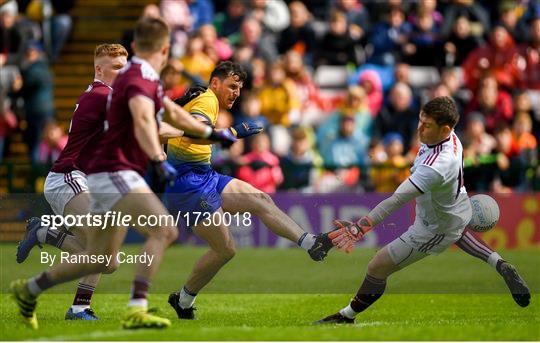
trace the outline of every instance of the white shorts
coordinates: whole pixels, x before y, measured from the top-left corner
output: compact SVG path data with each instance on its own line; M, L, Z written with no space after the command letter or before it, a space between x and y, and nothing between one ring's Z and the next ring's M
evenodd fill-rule
M118 201L122 198L124 194L131 192L131 190L145 186L148 187L147 183L137 172L130 170L122 170L124 171L110 172L104 172L88 175L88 184L91 196L90 211L93 213L103 213L111 210Z
M464 227L439 233L430 231L423 227L418 225L411 225L408 230L395 240L388 244L389 253L394 263L402 268L415 262L429 255L437 255L444 251L454 243L461 238Z
M49 172L46 178L44 186L44 194L47 201L50 205L54 213L58 215L63 215L64 213L65 206L73 197L82 192L87 192L88 190L87 177L83 172L76 170L69 173L61 173Z

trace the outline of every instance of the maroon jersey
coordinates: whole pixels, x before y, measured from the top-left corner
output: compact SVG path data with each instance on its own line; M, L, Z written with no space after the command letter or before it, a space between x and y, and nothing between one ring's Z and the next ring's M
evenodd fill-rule
M133 119L128 104L129 100L136 96L143 96L153 101L155 109L155 118L159 126L163 112L163 99L164 93L160 81L159 76L147 62L135 56L118 75L113 85L113 90L109 98L105 127L105 131L96 143L96 150L85 167L88 173L111 172L123 170L133 170L144 175L149 159L145 152L141 148L135 136Z
M70 125L68 142L51 169L52 172L61 173L68 173L74 170L80 170L87 173L81 166L88 157L88 153L81 154L82 150L103 131L105 116L106 118L106 107L108 95L112 88L98 80L95 80L80 97L76 106Z

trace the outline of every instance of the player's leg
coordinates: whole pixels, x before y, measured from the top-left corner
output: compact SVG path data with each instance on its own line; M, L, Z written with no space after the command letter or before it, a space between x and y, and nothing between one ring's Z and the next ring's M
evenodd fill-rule
M515 267L505 260L484 241L470 230L466 228L461 237L455 244L463 251L472 256L478 258L492 266L501 276L507 285L515 302L520 306L525 307L529 305L530 301L530 291L524 279L520 276Z
M420 252L418 248L413 248L414 245L410 244L408 239L411 232L407 233L396 239L389 244L378 251L368 264L366 276L355 296L348 305L335 314L326 317L316 322L318 324L347 323L353 323L355 318L358 313L363 312L379 299L385 291L387 278L395 272L428 256L426 252ZM431 240L424 239L427 243ZM437 234L432 241L438 236Z
M223 209L228 212L234 213L241 212L247 212L260 218L265 225L274 233L280 236L288 239L296 243L308 252L312 259L319 261L323 260L326 256L328 252L333 246L326 234L314 235L306 232L293 220L277 207L270 196L247 183L237 179L231 179L221 193L223 201Z
M212 280L212 279L227 262L233 258L236 252L234 241L227 226L221 226L205 225L201 223L193 228L194 233L209 244L210 250L203 255L196 263L187 281L180 291L170 295L169 302L176 311L180 319L194 319L193 306L196 297L200 290ZM221 208L214 212L220 215L224 215Z
M58 173L50 172L47 176L44 187L45 198L53 210L56 215L79 214L86 214L88 211L88 207L90 199L88 192L87 180L83 173L75 171L70 173ZM57 247L62 250L71 253L76 253L81 251L85 247L78 239L63 228L50 227L43 224L39 218L35 217L28 221L24 238L19 244L17 248L17 262L22 263L28 256L32 248L37 245L46 244ZM66 207L70 206L70 212L66 214Z
M97 285L101 277L101 274L93 274L82 277L79 281L73 301L65 316L65 320L97 320L98 318L91 308L91 300ZM85 215L89 213L90 203L90 197L88 192L84 192L76 195L64 206L64 216L71 215ZM85 227L78 227L76 226L69 229L70 234L74 234L68 238L73 239L83 247L86 247L90 229ZM58 247L63 250L67 240L64 240L64 244ZM72 244L69 240L67 244Z
M127 312L122 321L123 327L127 329L148 328L164 328L170 326L170 320L148 313L148 303L147 299L151 281L159 269L166 248L178 238L178 231L171 218L169 213L156 195L146 186L131 189L114 207L113 211L131 216L135 220L134 224L143 226L136 226L137 230L145 236L146 240L140 253L141 256L145 254L153 259L150 263L142 262L138 263L131 289L130 299L128 305ZM170 218L161 222L162 226L149 226L147 220L151 216L158 218ZM138 218L145 221L140 223ZM125 181L128 176L123 176Z
M37 330L37 321L35 313L35 309L37 304L37 298L41 293L54 286L63 283L74 280L83 276L98 273L109 273L115 270L117 265L114 259L112 264L100 263L70 263L62 261L50 269L39 274L27 280L21 279L13 281L10 286L11 291L20 313L28 324ZM97 230L89 230L89 239L86 249L77 255L115 255L122 243L126 233L126 228L113 228L115 229Z

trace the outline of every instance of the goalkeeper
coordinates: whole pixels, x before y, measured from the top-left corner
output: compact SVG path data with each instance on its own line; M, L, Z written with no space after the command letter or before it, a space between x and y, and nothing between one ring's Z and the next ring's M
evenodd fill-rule
M335 225L342 227L331 232L329 236L338 249L348 252L352 251L354 244L395 210L411 200L416 199L416 216L413 225L403 234L377 252L368 265L367 274L359 290L348 306L336 313L318 321L319 324L336 323L353 323L357 314L365 310L381 297L385 290L387 278L393 273L432 254L439 254L455 243L464 251L487 262L497 270L508 286L516 303L522 307L529 306L530 292L526 284L512 265L502 259L499 254L469 232L466 228L471 219L472 211L469 198L463 183L463 149L459 139L453 130L459 119L459 115L452 99L448 97L437 97L427 103L422 109L419 116L418 135L422 144L411 169L411 176L400 185L392 196L378 204L371 212L356 223L336 220Z

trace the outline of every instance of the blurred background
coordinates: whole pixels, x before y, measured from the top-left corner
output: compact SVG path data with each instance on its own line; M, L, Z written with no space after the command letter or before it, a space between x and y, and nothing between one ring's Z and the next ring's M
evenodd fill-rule
M213 68L220 60L234 60L245 66L249 75L240 98L230 112L221 112L218 126L227 127L248 117L259 120L265 127L265 133L238 143L229 151L215 150L213 164L220 171L249 182L267 192L285 191L314 193L339 192L391 192L406 178L419 145L415 133L419 108L433 96L448 95L454 97L462 116L457 130L465 149L465 180L468 191L518 192L540 189L540 179L538 138L540 131L540 3L536 0L471 1L467 0L436 1L432 0L404 1L323 0L311 1L257 0L161 0L0 0L0 64L1 68L0 117L0 192L41 192L44 177L66 143L70 119L78 97L93 79L93 50L97 44L119 42L131 51L134 23L141 16L162 16L172 28L170 62L161 74L168 96L177 98L192 84L206 84Z

